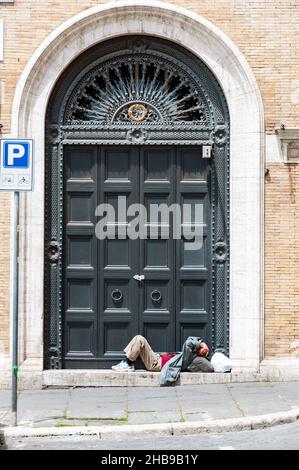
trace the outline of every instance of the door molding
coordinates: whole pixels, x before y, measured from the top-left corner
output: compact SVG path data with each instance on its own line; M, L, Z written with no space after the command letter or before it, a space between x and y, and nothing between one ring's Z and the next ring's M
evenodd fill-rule
M23 360L33 364L34 370L42 370L43 356L43 297L44 273L43 264L44 242L44 170L45 154L44 121L49 97L57 81L71 62L83 52L94 45L109 38L130 34L143 34L161 37L180 44L199 58L211 69L222 88L227 101L230 115L230 249L230 355L235 366L257 368L263 355L263 165L264 158L263 128L263 107L257 83L243 55L227 36L209 21L186 9L156 1L129 1L109 2L84 11L67 21L50 34L33 55L26 66L16 89L12 115L12 137L30 137L35 139L37 158L35 169L36 186L32 194L22 195L21 205L20 290L20 308Z

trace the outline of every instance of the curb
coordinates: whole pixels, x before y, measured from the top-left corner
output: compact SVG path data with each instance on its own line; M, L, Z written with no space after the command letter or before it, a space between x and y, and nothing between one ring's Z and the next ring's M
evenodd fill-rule
M167 423L155 424L133 425L109 426L84 426L68 428L47 428L11 427L2 429L1 434L4 439L66 437L93 436L101 440L114 439L156 437L164 437L188 435L206 433L216 433L260 429L278 425L291 423L299 420L299 407L289 411L255 416L227 419L179 423Z

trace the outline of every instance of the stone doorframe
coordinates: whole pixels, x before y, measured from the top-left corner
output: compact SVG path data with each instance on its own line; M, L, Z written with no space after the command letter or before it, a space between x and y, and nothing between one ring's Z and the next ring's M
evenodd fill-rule
M244 57L228 37L210 22L189 10L155 0L126 0L103 4L84 11L64 23L49 35L30 59L17 85L12 114L12 137L35 139L35 179L34 192L21 196L20 285L21 358L25 368L39 373L43 367L44 221L44 194L45 116L49 98L56 82L68 65L85 50L100 42L120 35L143 34L165 38L184 47L200 58L212 71L222 87L229 108L231 129L230 197L230 354L235 368L244 367L257 370L263 355L263 162L264 156L263 139L264 131L262 102L257 83Z

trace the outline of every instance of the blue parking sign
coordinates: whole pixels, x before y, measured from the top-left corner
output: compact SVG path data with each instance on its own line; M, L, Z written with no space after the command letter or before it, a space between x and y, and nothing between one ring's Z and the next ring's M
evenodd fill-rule
M0 172L0 189L7 191L32 191L32 177L33 155L33 141L29 139L1 139Z
M4 168L29 168L30 162L30 146L29 142L15 141L11 141L9 142L5 141L3 147L3 155L4 163L3 161Z

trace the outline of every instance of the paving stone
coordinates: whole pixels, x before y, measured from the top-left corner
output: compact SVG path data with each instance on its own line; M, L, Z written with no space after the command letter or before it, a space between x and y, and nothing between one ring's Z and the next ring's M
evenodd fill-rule
M113 409L102 408L98 407L93 409L89 408L80 408L74 407L69 409L67 414L67 418L70 419L105 419L105 420L109 419L113 420L114 419L124 419L128 416L125 408Z
M11 406L11 396L12 394L10 390L0 390L0 409L2 408L6 408Z
M161 398L172 399L176 397L176 393L175 388L169 387L140 387L136 388L132 387L128 387L128 398L130 399L157 398L157 399Z
M239 417L243 416L243 415L239 408L232 403L225 402L217 403L213 402L208 403L196 404L188 402L182 404L182 412L183 416L190 414L200 414L207 413L213 419L219 419Z
M104 404L113 403L121 403L126 401L127 397L127 393L126 388L114 388L116 387L109 388L103 387L101 388L88 388L86 389L82 388L78 388L71 390L71 400L73 401L75 400L79 402L83 401L84 402L91 400L92 401L100 402Z
M129 412L138 411L162 411L160 412L168 411L172 411L178 409L179 404L176 398L171 399L161 398L154 398L150 397L150 398L143 397L142 399L136 400L134 399L128 400L128 408Z
M176 388L177 395L181 397L188 396L200 397L203 396L205 397L210 395L214 397L216 396L220 396L227 395L227 390L226 385L222 384L204 384L200 385L195 385L179 387Z
M290 407L279 395L273 387L271 383L264 383L260 384L250 383L245 384L231 384L228 386L233 397L238 406L244 412L245 416L252 415L258 415L262 414L273 413L277 411L286 411L290 409Z
M183 415L195 413L200 415L206 411L212 418L223 417L231 417L242 416L242 413L238 409L225 385L218 384L216 385L207 385L193 386L185 389L185 387L177 391L179 403L182 409Z
M292 407L298 407L299 405L299 382L295 382L291 383L287 383L274 383L273 386L274 390L276 390L277 394Z
M127 403L126 395L123 391L122 395L118 392L113 394L109 397L105 396L99 391L89 389L84 395L84 390L72 390L71 397L67 411L67 418L77 419L75 418L106 419L121 419L127 417L126 411Z
M32 391L25 391L21 392L18 401L18 414L20 422L39 422L48 419L53 419L63 417L70 397L68 390L36 390Z
M129 413L128 424L144 424L159 423L180 422L181 418L181 414L177 411L172 411L168 412L133 412Z

